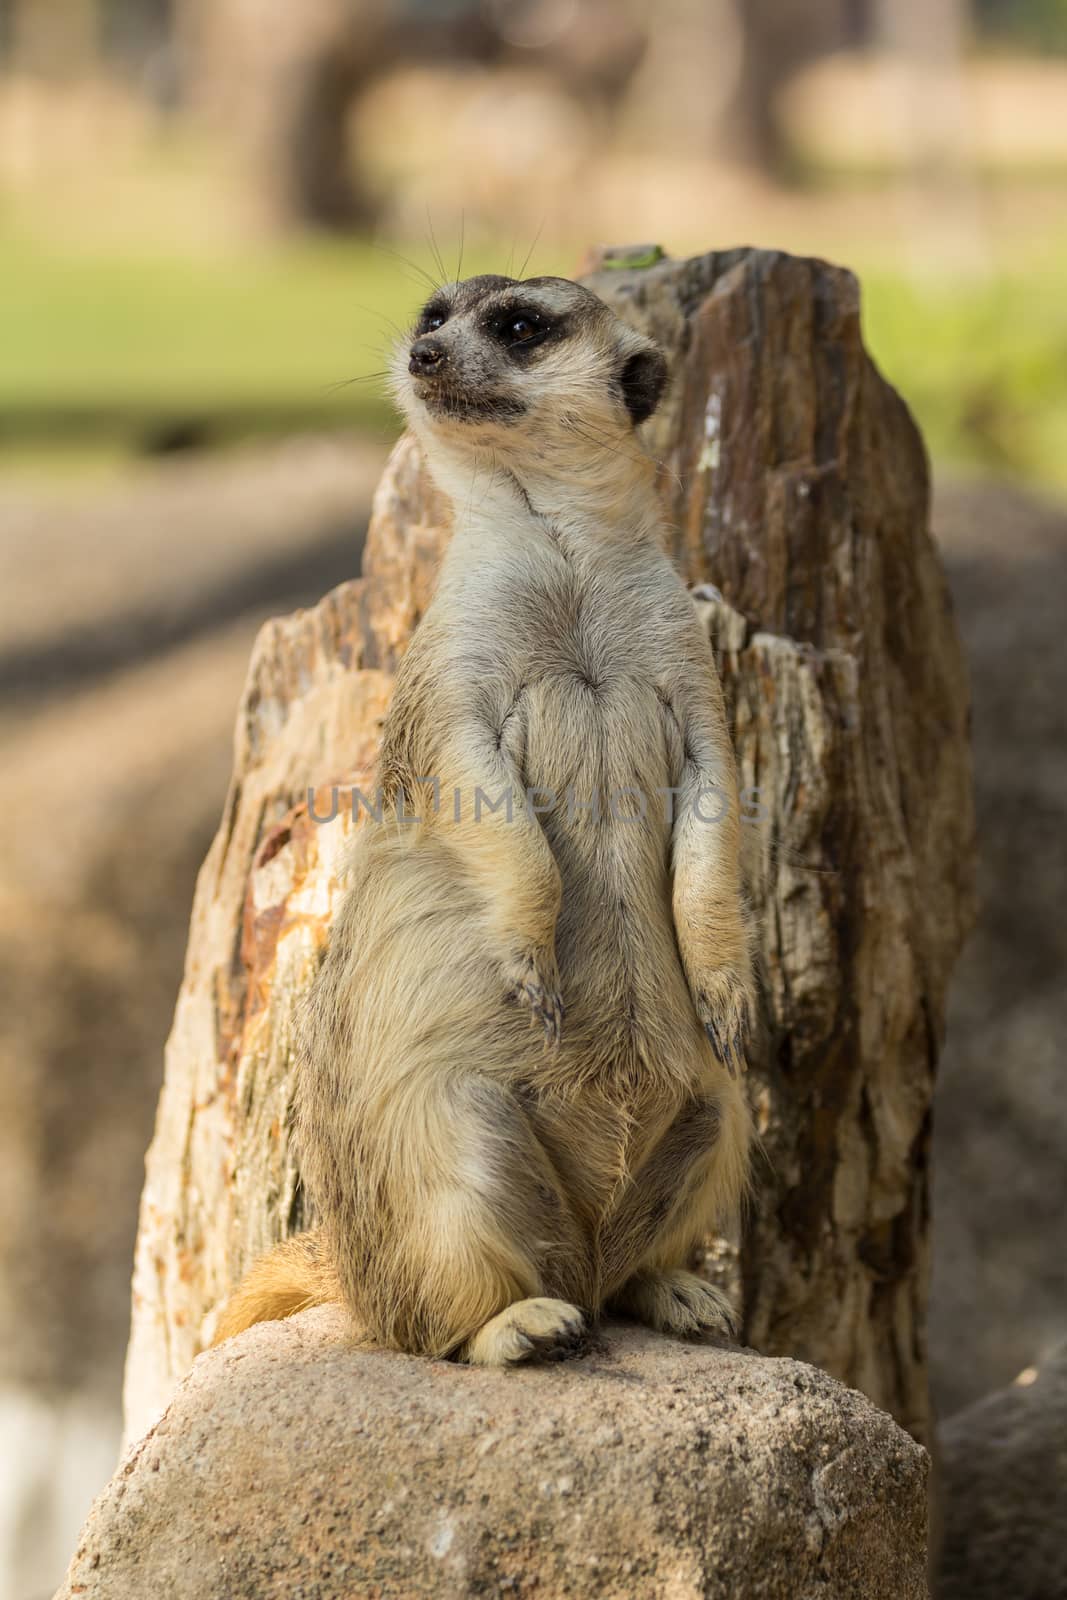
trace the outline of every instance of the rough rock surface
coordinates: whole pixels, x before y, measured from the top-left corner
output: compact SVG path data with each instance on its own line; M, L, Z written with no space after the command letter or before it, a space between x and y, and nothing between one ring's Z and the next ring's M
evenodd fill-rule
M925 1451L861 1395L793 1360L760 1358L751 1352L674 1342L636 1328L608 1325L600 1346L580 1361L552 1367L491 1371L348 1347L343 1314L330 1307L257 1328L198 1360L164 1418L130 1454L94 1508L58 1600L123 1600L157 1593L171 1600L329 1600L526 1595L542 1600L632 1600L636 1595L686 1600L915 1600L925 1594Z
M922 1439L929 1430L924 1324L927 1287L929 1111L949 974L972 916L973 817L967 737L967 688L947 590L929 531L927 462L911 416L863 351L856 280L842 270L765 251L732 251L589 279L628 319L658 336L676 374L666 403L648 429L680 567L691 584L716 584L726 598L708 602L744 788L759 798L748 834L749 884L761 940L762 1031L750 1054L751 1089L765 1156L745 1237L721 1265L750 1343L769 1353L798 1354L864 1391ZM368 782L395 667L426 604L449 526L410 440L400 442L377 494L362 578L260 635L238 721L234 777L225 816L202 873L142 1204L126 1392L128 1438L156 1419L211 1330L216 1309L257 1252L308 1220L291 1138L291 1017L328 930L348 814L322 825L312 815L330 815L330 785Z
M988 1396L951 1419L940 1432L940 1478L944 1511L937 1594L941 1600L1060 1600L1067 1595L1067 1347L1065 1343L1038 1369L1027 1369L1012 1386Z

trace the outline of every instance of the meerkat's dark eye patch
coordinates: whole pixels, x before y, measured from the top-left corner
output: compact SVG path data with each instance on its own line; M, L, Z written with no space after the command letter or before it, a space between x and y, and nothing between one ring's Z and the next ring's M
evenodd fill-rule
M494 336L511 354L522 355L542 344L559 330L559 322L535 307L517 304L495 311L488 327Z
M423 307L416 324L415 332L417 336L435 331L444 325L451 313L451 308L447 300L439 296L435 296Z
M620 375L620 383L624 400L634 425L638 426L652 415L659 403L667 383L668 371L666 360L658 349L650 344L647 349L638 351L625 362Z

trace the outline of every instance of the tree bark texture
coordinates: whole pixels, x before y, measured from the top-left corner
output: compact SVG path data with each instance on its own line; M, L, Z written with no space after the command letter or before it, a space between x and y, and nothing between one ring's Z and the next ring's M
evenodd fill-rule
M659 469L672 549L706 619L718 654L750 821L744 829L748 886L758 933L763 1008L748 1075L761 1141L752 1200L730 1277L751 1345L816 1363L867 1394L922 1440L930 1436L924 1338L929 1236L928 1167L930 1104L951 969L973 915L973 828L966 679L949 596L928 525L928 469L921 440L906 408L863 351L856 280L826 263L739 249L624 271L593 259L587 282L667 350L675 374L665 405L645 430ZM238 717L233 780L223 820L198 882L187 960L146 1177L136 1257L125 1407L131 1437L154 1420L210 1333L218 1306L257 1253L309 1220L291 1136L293 1008L309 982L340 892L339 859L352 828L351 786L372 797L375 752L395 668L428 600L448 530L447 511L407 437L398 444L377 494L361 577L260 633Z

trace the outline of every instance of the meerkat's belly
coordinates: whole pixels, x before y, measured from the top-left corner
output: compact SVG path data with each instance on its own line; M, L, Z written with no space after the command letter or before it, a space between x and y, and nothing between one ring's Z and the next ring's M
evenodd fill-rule
M563 894L556 939L570 1042L598 1057L640 1056L647 1062L668 1055L677 1060L693 1042L693 1009L677 948L671 910L670 849L675 794L660 705L653 682L620 676L594 685L569 673L543 679L531 689L525 717L523 771L529 804L537 811L561 873Z

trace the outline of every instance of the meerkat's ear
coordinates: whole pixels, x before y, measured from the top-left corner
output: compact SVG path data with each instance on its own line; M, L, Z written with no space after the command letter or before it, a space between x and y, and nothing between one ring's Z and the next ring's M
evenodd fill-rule
M641 340L640 345L625 356L620 376L620 383L624 400L635 427L647 420L655 411L662 397L668 378L667 362L661 351L651 341Z

